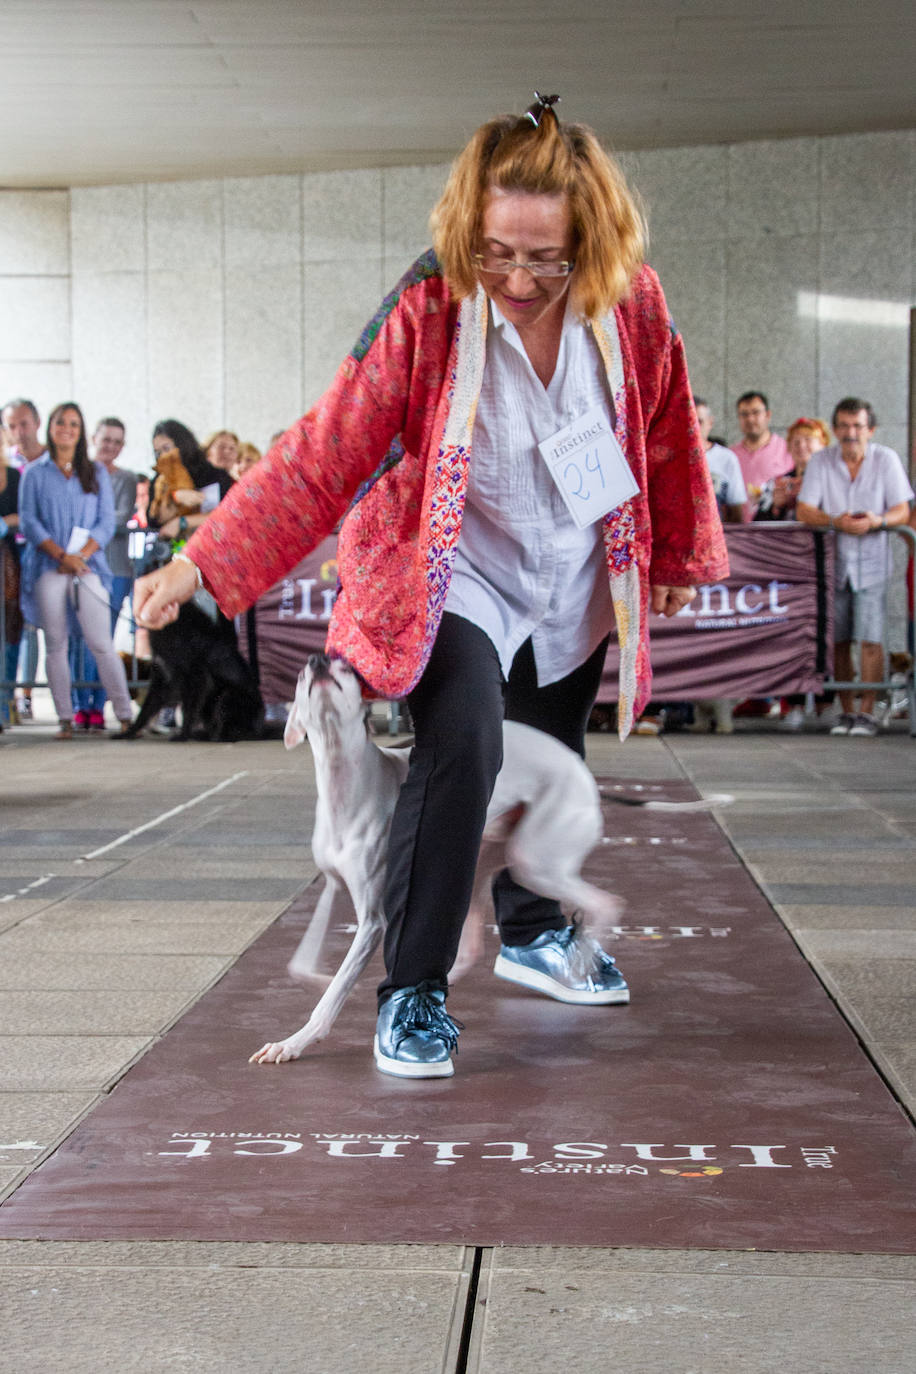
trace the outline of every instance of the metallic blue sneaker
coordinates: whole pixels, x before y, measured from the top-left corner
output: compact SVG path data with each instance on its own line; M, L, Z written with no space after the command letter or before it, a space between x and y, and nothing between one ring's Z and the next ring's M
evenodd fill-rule
M494 967L495 975L568 1003L594 1005L629 1003L629 989L614 960L574 922L563 930L546 932L525 946L502 946Z
M455 1072L450 1055L452 1050L457 1050L458 1033L462 1026L445 1012L445 993L422 984L397 990L379 1009L374 1047L376 1066L383 1072L398 1076L421 1078L450 1076Z

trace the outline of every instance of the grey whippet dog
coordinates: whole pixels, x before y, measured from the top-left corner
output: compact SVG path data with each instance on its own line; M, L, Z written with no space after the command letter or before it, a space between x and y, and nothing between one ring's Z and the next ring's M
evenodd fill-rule
M288 750L309 739L315 763L317 802L312 844L313 856L326 881L310 923L288 966L297 981L324 980L316 971L322 944L330 923L356 923L356 932L348 951L304 1026L284 1040L267 1043L250 1058L253 1063L279 1063L298 1058L305 1048L328 1034L348 994L379 943L385 922L382 906L389 829L398 794L409 767L406 749L376 746L368 730L368 709L357 674L342 660L315 653L300 674L283 739ZM603 826L598 785L582 759L562 743L533 728L507 720L503 726L504 759L488 809L469 912L449 980L462 976L481 954L492 879L501 868L508 867L517 883L577 910L591 934L598 937L621 917L622 901L581 878L582 864L602 838ZM718 797L687 803L648 801L629 802L657 810L707 810L732 798Z

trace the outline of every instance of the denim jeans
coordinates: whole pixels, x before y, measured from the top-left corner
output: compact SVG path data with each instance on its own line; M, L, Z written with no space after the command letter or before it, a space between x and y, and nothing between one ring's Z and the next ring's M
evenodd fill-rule
M19 644L5 644L2 667L0 667L0 679L15 684L19 652ZM0 686L0 724L7 726L10 722L10 704L13 699L13 687Z

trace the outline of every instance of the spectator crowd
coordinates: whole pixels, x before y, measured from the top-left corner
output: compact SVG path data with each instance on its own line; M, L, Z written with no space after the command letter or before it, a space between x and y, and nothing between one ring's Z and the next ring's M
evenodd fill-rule
M75 733L104 733L106 701L123 732L132 716L123 657L116 652L116 642L127 643L133 656L149 658L149 644L133 622L129 596L136 573L148 563L153 546L173 555L232 487L261 457L260 449L227 430L216 430L202 446L189 428L177 420L163 420L153 429L150 473L135 473L119 464L126 437L124 421L111 414L98 420L90 437L79 405L67 401L52 409L43 433L40 413L31 399L16 396L0 410L0 547L2 551L3 601L0 610L0 729L32 720L32 688L39 672L39 634L44 636L46 673L58 721L58 739L71 739ZM174 712L162 712L155 728L166 734L175 729ZM168 482L170 472L180 473L181 486Z
M855 645L858 650L860 680L864 685L885 680L887 599L892 566L887 530L913 522L910 504L915 497L899 454L873 440L878 421L872 404L860 397L846 396L835 405L830 426L821 418L798 417L783 437L773 431L770 403L763 391L749 390L736 401L736 419L741 438L731 446L712 433L715 419L706 400L693 396L722 523L789 521L836 531L834 657L835 679L852 685L839 689L840 714L831 726L830 734L875 737L880 727L875 715L876 691L872 686L855 689ZM673 725L730 734L736 709L748 714L778 714L787 730L804 728L807 698L795 693L784 699L735 701L723 699L685 703L650 703L636 730L651 735ZM811 704L817 715L832 707L833 694L825 694Z
M58 719L58 738L105 731L106 700L123 730L131 717L124 668L114 646L125 641L141 660L150 654L145 634L133 624L129 591L155 537L174 554L261 456L259 448L220 428L202 444L185 424L171 418L157 423L152 434L150 473L134 473L119 464L126 438L124 423L113 414L100 418L89 436L79 406L69 401L54 408L43 433L40 412L29 398L7 400L0 413L0 544L2 550L3 600L0 622L0 729L32 719L31 697L39 666L39 634L44 633L47 674ZM715 418L706 399L693 396L722 523L790 521L836 532L834 677L844 683L831 734L876 736L875 688L886 675L886 605L891 566L888 530L915 521L910 509L914 494L899 454L873 440L878 420L869 401L851 395L837 402L830 420L801 416L788 426L784 437L774 431L769 400L761 390L748 390L736 399L735 418L739 437L731 444L714 433ZM802 729L808 712L834 710L832 693L813 701L797 694L780 700L651 703L636 728L643 734L687 724L696 729L730 733L735 713L780 715L786 729ZM162 711L154 728L168 734L175 728L174 712ZM863 688L854 686L857 665Z

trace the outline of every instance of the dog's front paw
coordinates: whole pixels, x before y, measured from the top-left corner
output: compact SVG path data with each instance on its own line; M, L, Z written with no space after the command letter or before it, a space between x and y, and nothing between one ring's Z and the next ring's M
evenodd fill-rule
M299 1051L293 1047L289 1041L282 1042L269 1042L257 1052L251 1056L248 1062L262 1064L277 1063L277 1064L299 1058Z

